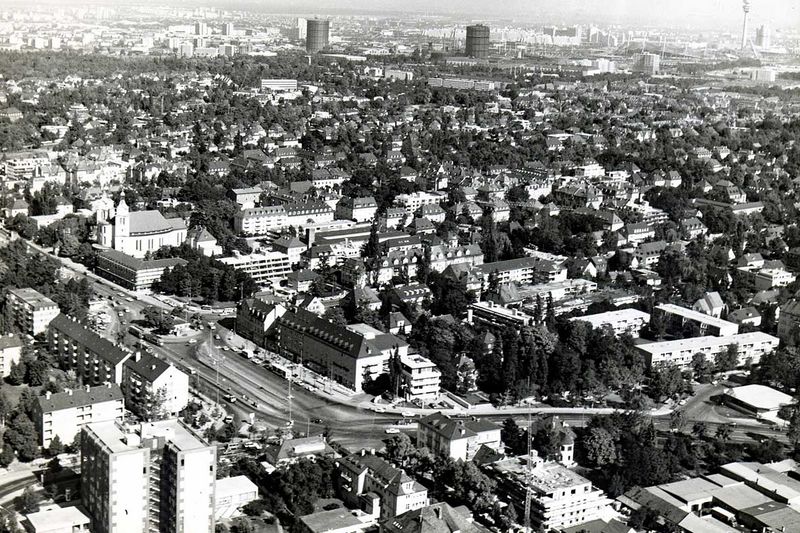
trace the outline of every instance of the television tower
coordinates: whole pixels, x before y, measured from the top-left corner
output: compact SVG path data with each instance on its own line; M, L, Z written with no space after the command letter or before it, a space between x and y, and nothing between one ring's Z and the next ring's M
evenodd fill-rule
M744 14L743 21L741 48L743 51L746 47L748 42L748 18L750 7L751 0L743 0L742 4L743 14Z

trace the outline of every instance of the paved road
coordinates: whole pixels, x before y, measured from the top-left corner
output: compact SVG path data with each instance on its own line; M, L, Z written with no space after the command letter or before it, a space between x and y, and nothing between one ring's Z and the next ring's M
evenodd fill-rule
M385 436L385 428L403 418L399 413L376 413L363 403L343 403L340 397L326 396L324 391L312 394L300 387L294 387L289 403L289 385L285 379L231 351L222 350L228 343L223 335L220 341L212 339L206 329L195 345L187 345L188 337L175 341L165 342L163 347L152 346L153 352L185 369L191 367L197 370L191 383L208 397L214 399L219 395L227 410L235 412L246 419L252 412L259 421L274 427L283 427L290 418L294 420L296 431L319 433L326 427L332 428L333 436L345 444L357 444L376 447ZM82 267L62 258L56 258L70 270L94 280L96 293L107 298L111 296L130 311L123 316L121 327L140 316L143 309L149 305L170 309L168 305L152 297L137 296L87 271ZM478 409L470 413L498 421L513 415L523 421L528 412L557 414L569 423L578 426L585 424L593 414L609 414L610 409L558 408L512 408L499 411L491 409ZM707 399L717 390L711 388L702 390L682 408L689 420L704 420L712 434L718 426L731 420L728 415L718 413ZM750 419L738 420L733 439L749 439L748 432L768 435L783 436L780 432ZM669 430L668 410L645 413L653 416L659 429ZM206 313L205 319L216 321L220 316ZM229 393L238 399L232 403L223 399ZM323 423L311 423L315 419L322 419ZM422 410L408 409L421 414Z

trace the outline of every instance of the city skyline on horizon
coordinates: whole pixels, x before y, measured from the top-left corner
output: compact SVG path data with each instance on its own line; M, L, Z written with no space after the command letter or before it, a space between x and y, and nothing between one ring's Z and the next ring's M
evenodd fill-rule
M715 29L733 30L741 26L743 14L741 0L671 0L664 2L653 0L608 0L601 5L587 0L506 0L493 8L491 17L483 14L483 3L476 0L440 0L433 5L419 0L409 0L400 6L390 0L258 0L174 0L169 4L176 7L218 8L228 10L245 10L254 9L277 14L298 15L392 15L400 12L454 18L464 18L464 24L480 21L517 21L521 23L627 25L635 25L697 29L712 29L706 21L712 21ZM765 23L775 29L800 27L800 4L789 0L756 0L751 3L749 18L751 29ZM115 0L57 0L59 6L130 6L154 4L164 6L163 2L144 0L132 3ZM29 7L22 0L0 0L0 8Z

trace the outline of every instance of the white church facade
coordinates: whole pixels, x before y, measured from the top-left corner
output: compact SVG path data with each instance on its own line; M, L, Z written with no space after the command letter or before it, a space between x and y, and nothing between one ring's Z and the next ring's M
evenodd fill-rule
M103 220L98 220L98 242L101 246L113 249L137 258L144 258L148 252L154 252L165 246L179 246L185 241L187 234L187 228L185 223L181 218L167 219L158 210L148 211L130 211L125 201L123 193L114 213L108 213L108 217Z

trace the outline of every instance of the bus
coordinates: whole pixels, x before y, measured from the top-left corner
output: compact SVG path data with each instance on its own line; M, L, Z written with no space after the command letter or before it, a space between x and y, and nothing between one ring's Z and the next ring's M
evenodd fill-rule
M158 336L152 333L146 333L148 334L144 334L144 339L156 345L157 346L163 346L163 340Z
M144 338L144 331L140 328L136 326L131 326L128 328L128 332L132 335L138 338Z

